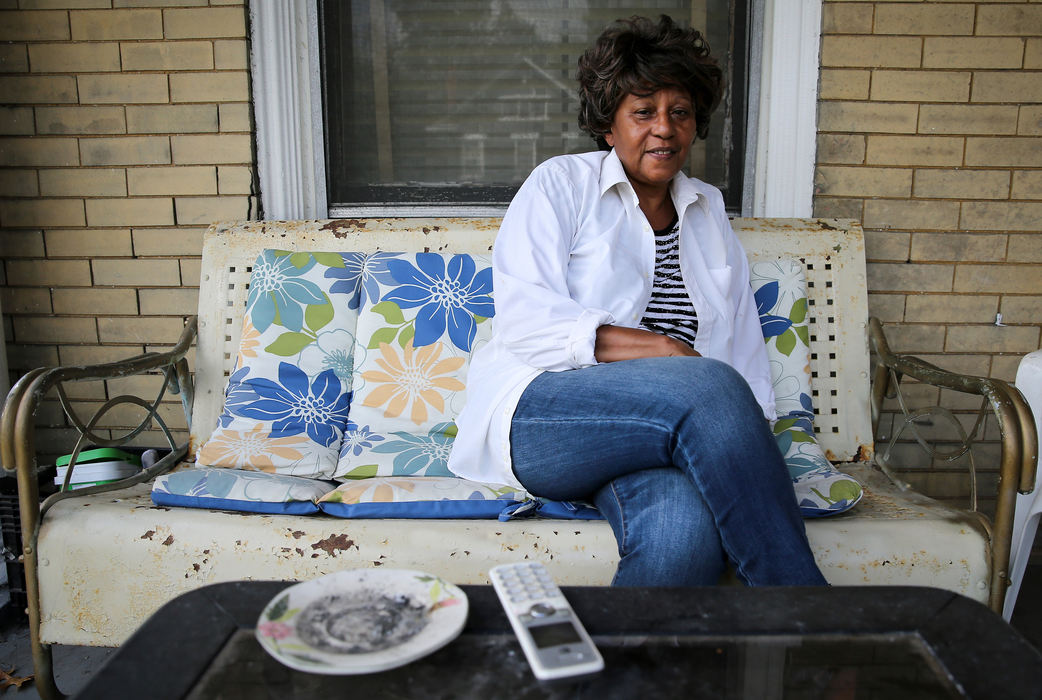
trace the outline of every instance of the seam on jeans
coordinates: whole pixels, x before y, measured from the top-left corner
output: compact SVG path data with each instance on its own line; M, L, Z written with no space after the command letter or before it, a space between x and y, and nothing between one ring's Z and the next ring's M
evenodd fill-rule
M583 415L585 416L574 418L567 417L557 418L525 417L514 417L511 422L520 423L565 423L597 421L609 424L634 424L651 427L673 433L670 424L647 419L629 418L621 418L610 416L597 416Z
M706 499L704 491L696 479L691 475L690 477L694 483L711 514L720 540L721 546L724 551L727 558L734 566L735 572L739 579L749 585L749 580L746 574L742 563L737 560L728 549L727 545L724 541L722 530L717 515L712 509ZM683 457L688 464L694 464L684 446L678 441L676 449L682 453Z
M622 538L618 545L620 558L625 557L628 550L627 544L628 540L628 532L627 521L614 481L608 483L613 497L615 499L619 514L620 520L620 526Z

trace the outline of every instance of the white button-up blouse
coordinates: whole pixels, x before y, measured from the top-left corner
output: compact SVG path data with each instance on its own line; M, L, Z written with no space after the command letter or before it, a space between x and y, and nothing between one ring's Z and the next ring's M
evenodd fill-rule
M530 381L541 372L570 370L595 364L594 347L597 327L608 324L637 328L650 299L654 282L655 237L617 155L612 151L554 157L535 168L509 206L496 239L493 254L494 315L491 341L474 351L468 372L466 404L457 420L458 431L447 466L456 475L473 480L521 487L511 469L510 425L518 400ZM776 417L767 355L750 284L748 260L728 221L720 192L715 187L678 173L669 186L680 224L680 268L700 323L694 347L701 355L727 362L746 378L768 419Z

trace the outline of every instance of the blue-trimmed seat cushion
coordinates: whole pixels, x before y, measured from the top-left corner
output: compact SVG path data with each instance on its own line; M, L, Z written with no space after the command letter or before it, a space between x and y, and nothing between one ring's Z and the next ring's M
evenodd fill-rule
M151 498L156 505L201 508L260 513L305 515L319 512L317 501L336 487L334 483L315 479L229 468L196 467L172 472L158 476L152 486Z
M532 502L531 497L525 492L509 486L481 483L454 477L406 477L384 476L348 481L321 497L318 504L323 513L345 518L411 518L422 519L455 518L469 519L484 518L506 518L512 515L522 506Z
M828 461L816 439L810 422L805 416L797 414L779 418L772 426L777 444L785 459L792 481L797 502L804 517L820 517L840 513L850 509L863 497L863 488L856 479L838 470Z
M374 477L341 483L248 470L226 468L196 467L160 475L153 484L152 499L156 505L273 514L307 515L321 512L339 518L472 519L509 519L522 516L537 516L561 519L598 519L601 515L593 508L581 503L566 503L533 498L525 492L508 486L475 482L453 477Z

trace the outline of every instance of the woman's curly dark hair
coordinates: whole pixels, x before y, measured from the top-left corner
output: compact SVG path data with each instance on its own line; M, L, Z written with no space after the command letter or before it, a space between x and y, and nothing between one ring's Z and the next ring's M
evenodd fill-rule
M662 15L657 24L648 18L636 16L618 21L603 32L592 47L579 58L577 75L580 103L578 122L581 129L593 137L601 150L611 150L603 135L609 132L616 110L627 94L647 95L666 87L682 88L688 92L694 105L697 137L706 139L711 114L719 104L723 94L724 79L722 70L710 55L710 48L703 35L697 30L680 28L669 16Z

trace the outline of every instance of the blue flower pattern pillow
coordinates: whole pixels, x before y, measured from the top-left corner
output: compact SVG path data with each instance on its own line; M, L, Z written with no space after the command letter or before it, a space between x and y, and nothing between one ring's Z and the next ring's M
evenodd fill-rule
M338 274L361 267L365 257L360 253L305 253L265 249L257 259L252 270L238 357L227 387L225 405L216 430L198 451L198 465L251 469L314 478L329 478L333 473L346 426L350 404L359 288L353 284L339 284Z
M798 260L784 259L751 265L751 281L768 352L778 417L773 427L776 440L788 466L798 504L804 517L818 517L842 512L854 506L864 494L861 484L852 477L836 470L826 458L815 437L813 426L814 410L811 398L808 303L803 266Z

